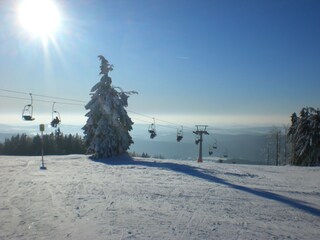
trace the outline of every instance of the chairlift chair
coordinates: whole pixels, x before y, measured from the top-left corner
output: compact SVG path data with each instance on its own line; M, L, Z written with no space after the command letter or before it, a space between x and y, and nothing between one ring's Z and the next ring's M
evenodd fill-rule
M61 122L60 113L58 111L54 110L55 101L52 106L52 119L51 123L50 123L52 127L56 128L60 123Z
M209 155L211 156L213 153L213 149L211 145L209 148Z
M213 154L213 150L216 149L217 149L217 140L215 140L215 141L209 148L209 155L211 156Z
M177 129L177 142L180 142L182 140L183 136L183 126L180 127L182 128Z
M213 153L213 151L209 150L209 155L211 156Z
M149 129L148 130L150 134L150 138L152 139L156 137L157 136L156 132L155 121L154 119L154 123L150 124Z
M213 145L209 147L209 155L211 156L213 154L213 150L218 148L217 147L216 145Z
M198 145L200 141L200 137L197 135L196 134L195 143L197 145Z
M24 107L22 111L22 119L25 121L32 121L36 119L34 118L33 117L33 100L32 95L30 92L31 102L31 103L25 106Z
M217 141L215 139L215 141L212 145L212 149L217 149Z
M228 158L228 151L226 150L223 155L224 158Z
M149 126L149 130L148 130L150 134L150 138L152 139L157 136L155 126L156 125L152 124Z

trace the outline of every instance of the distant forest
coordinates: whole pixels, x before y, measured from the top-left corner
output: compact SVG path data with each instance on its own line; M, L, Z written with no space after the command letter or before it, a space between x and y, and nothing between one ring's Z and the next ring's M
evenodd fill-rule
M86 149L85 142L83 138L77 134L73 135L53 134L54 133L47 135L43 135L44 153L46 155L55 155L78 154L86 154ZM34 156L39 156L43 153L41 153L42 140L40 135L33 136L29 136L25 134L19 134L10 138L6 139L4 143L0 143L0 155L11 155Z

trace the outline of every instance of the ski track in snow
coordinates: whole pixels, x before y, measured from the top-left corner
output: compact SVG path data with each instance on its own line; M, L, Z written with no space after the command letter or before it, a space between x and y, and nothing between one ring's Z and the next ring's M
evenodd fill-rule
M41 157L0 156L0 240L17 239L178 239L317 239L320 234L320 168L281 166L282 167L226 164L207 162L201 164L189 161L166 160L135 158L134 161L125 156L107 161L93 161L84 155L70 155L66 156L45 156L46 170L39 170L41 163Z

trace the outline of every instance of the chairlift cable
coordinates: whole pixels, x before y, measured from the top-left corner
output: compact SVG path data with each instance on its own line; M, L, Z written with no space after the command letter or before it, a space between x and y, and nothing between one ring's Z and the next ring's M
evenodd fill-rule
M162 122L167 123L176 127L176 128L179 127L183 126L184 129L193 130L193 127L188 126L186 125L175 123L161 119L153 117L152 116L140 113L137 112L132 110L126 110L129 112L145 117L149 119L154 119L158 121L156 122ZM158 123L157 125L159 125Z
M29 98L19 97L4 95L0 95L0 97L7 98L22 100L30 100ZM151 119L155 119L157 121L167 122L168 121L160 120L158 118L154 118L149 116L144 115L146 114L141 114L127 109L127 112L131 112ZM70 105L83 106L83 104L64 102L60 102L54 102L57 104ZM173 124L171 123L172 125L157 124L157 126L169 128L174 129L178 128L174 126L172 126ZM133 119L147 123L150 123L150 120L145 120L141 118L133 117L135 116L129 116ZM33 99L34 102L51 103L53 102L48 100ZM190 129L191 131L191 128L184 125L181 125L185 128L183 129ZM176 124L177 126L179 125L177 124ZM14 92L16 92L15 90ZM25 94L24 92L23 94ZM34 97L34 94L33 95Z
M36 96L45 98L58 99L68 101L83 103L87 103L86 102L81 100L68 98L52 96L37 94L32 93L33 96ZM29 95L30 93L18 91L11 90L5 89L0 88L0 91L2 91L14 93L21 94L25 94ZM46 100L41 100L44 101Z
M9 90L0 88L0 91L10 92L13 93L24 94L28 94L29 96L29 93L17 91Z
M79 104L74 103L60 102L56 102L61 104L78 105L82 105L79 103L86 103L85 101L76 99L72 99L60 97L52 96L37 94L31 94L34 96L53 99L58 99L67 101L78 102ZM179 124L171 122L157 118L155 118L145 114L139 113L135 111L127 109L127 111L150 119L156 119L158 123L159 121L162 122L167 123L171 125L177 126L181 126L181 124ZM0 88L0 91L22 94L27 94L29 95L30 93L18 91L11 90L5 89ZM46 100L33 99L36 101L38 101L52 103L52 101ZM8 96L9 98L13 98L25 100L29 100L26 98L21 98ZM184 128L187 129L192 130L192 128L184 125ZM2 96L5 97L7 96Z
M49 96L37 94L32 94L35 96L42 97L46 98L59 99L67 101L77 102L86 103L85 101L74 99L65 98L59 97Z
M149 115L144 114L128 109L126 109L127 112L142 116L143 117L156 120L157 122L161 122L169 124L170 125L157 124L158 126L170 128L175 129L178 127L183 126L183 128L189 130L193 130L193 128L189 126L171 122L169 121L153 117ZM54 101L58 104L69 105L83 106L86 102L82 100L61 97L51 96L39 94L35 94L31 93L34 97L35 96L43 98L56 99L65 100L63 101ZM30 93L26 92L12 90L0 88L0 91L19 94L30 95ZM24 100L29 100L29 98L25 98L21 97L4 95L0 95L0 97L15 99ZM35 98L37 99L33 99L33 101L38 102L48 103L52 103L52 99L51 101L49 100L39 99ZM139 119L135 117L131 117L138 120L149 123L150 121Z
M0 97L9 98L23 100L30 100L29 98L15 97L14 96L0 95ZM83 104L63 102L55 102L57 103L67 105L74 105L83 106ZM47 100L33 99L33 101L39 102L52 103L52 101Z
M0 97L9 98L23 100L31 100L29 98L17 97L10 96L4 95L0 95Z
M166 122L168 121L160 120L158 118L154 118L146 115L145 114L141 114L137 112L133 111L127 109L127 112L135 113L135 114L143 116L148 118L157 120L158 121ZM30 100L29 98L17 97L5 95L0 95L0 97L16 99L23 100ZM73 103L66 102L62 102L58 101L60 102L54 102L57 104L72 105L83 106L83 104ZM47 100L33 99L33 101L38 102L48 103L52 103L52 101ZM131 118L147 123L150 123L150 121L135 117L131 116ZM156 125L158 126L170 128L175 129L177 128L174 126L159 124ZM185 129L189 129L189 127L184 126ZM174 124L177 125L179 124ZM16 92L15 90L14 92ZM24 92L23 94L25 94ZM34 94L33 95L34 97Z
M149 124L150 122L150 121L145 120L135 117L131 117L129 118L133 119L144 122Z

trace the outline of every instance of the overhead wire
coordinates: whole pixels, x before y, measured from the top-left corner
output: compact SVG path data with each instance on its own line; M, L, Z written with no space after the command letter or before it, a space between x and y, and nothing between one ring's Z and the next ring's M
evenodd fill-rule
M36 94L33 94L33 96L35 96L47 98L58 99L67 101L76 102L82 103L86 103L85 101L73 99L67 98L56 97L52 96L48 96Z
M148 124L157 122L156 125L162 127L174 129L177 129L177 131L180 129L193 131L195 129L186 125L176 123L158 118L152 116L128 109L126 109L126 111L135 115L140 116L140 117L133 116L131 115L130 117L135 120L137 120L141 122L148 123ZM52 103L53 102L58 104L83 106L88 102L86 102L82 100L62 97L51 96L40 94L36 94L12 90L4 89L0 88L0 91L11 93L19 94L36 96L37 97L50 99L57 100L63 100L61 101L51 101L43 99L34 98L33 101L38 102ZM4 95L0 95L0 97L15 99L24 100L28 101L31 98ZM213 143L208 143L206 138L204 140L210 147ZM215 140L212 142L217 142L217 140L213 138L211 134L209 134L210 137ZM159 122L166 123L166 125L162 124L159 124ZM147 119L142 119L141 117L145 118Z
M0 88L0 91L11 92L11 93L24 94L30 95L31 94L34 96L42 97L47 98L58 99L67 101L76 102L86 103L86 102L81 100L75 99L67 98L52 96L38 94L24 92L11 90L5 89Z
M28 95L32 94L32 96L36 96L42 98L47 98L55 100L58 99L64 101L52 101L41 99L36 99L38 98L33 99L33 101L50 103L54 102L58 104L83 106L86 102L82 100L69 98L61 97L51 96L40 94L34 94L34 93L18 91L0 88L0 91L11 93L19 94ZM149 120L144 120L140 118L134 117L136 116L131 116L131 118L147 123L149 123L155 121L157 122L156 126L160 126L164 127L177 129L178 128L183 127L183 129L193 130L193 128L183 124L174 123L170 121L165 120L135 111L128 109L125 110L130 113L135 114L148 119ZM23 100L30 100L30 98L26 98L14 96L0 95L0 97L16 99ZM168 124L166 125L157 123L160 122Z
M0 97L10 98L14 99L25 100L30 100L30 98L16 97L12 96L0 95ZM61 102L55 101L55 103L60 104L71 105L75 105L82 106L84 105L79 103L75 103ZM33 101L39 102L52 103L52 101L40 99L33 99Z
M5 89L0 88L0 91L8 92L20 94L29 94L27 95L31 94L29 93L18 91L11 90Z
M0 97L9 98L23 100L30 100L30 98L14 97L12 96L0 95Z
M158 122L161 122L166 123L170 125L177 126L179 127L182 126L187 129L191 129L191 128L185 125L171 122L169 121L164 120L154 117L153 117L149 115L139 113L135 111L130 110L126 110L129 112L145 117L149 119L154 119ZM164 125L167 126L169 125ZM159 125L158 123L157 125Z

